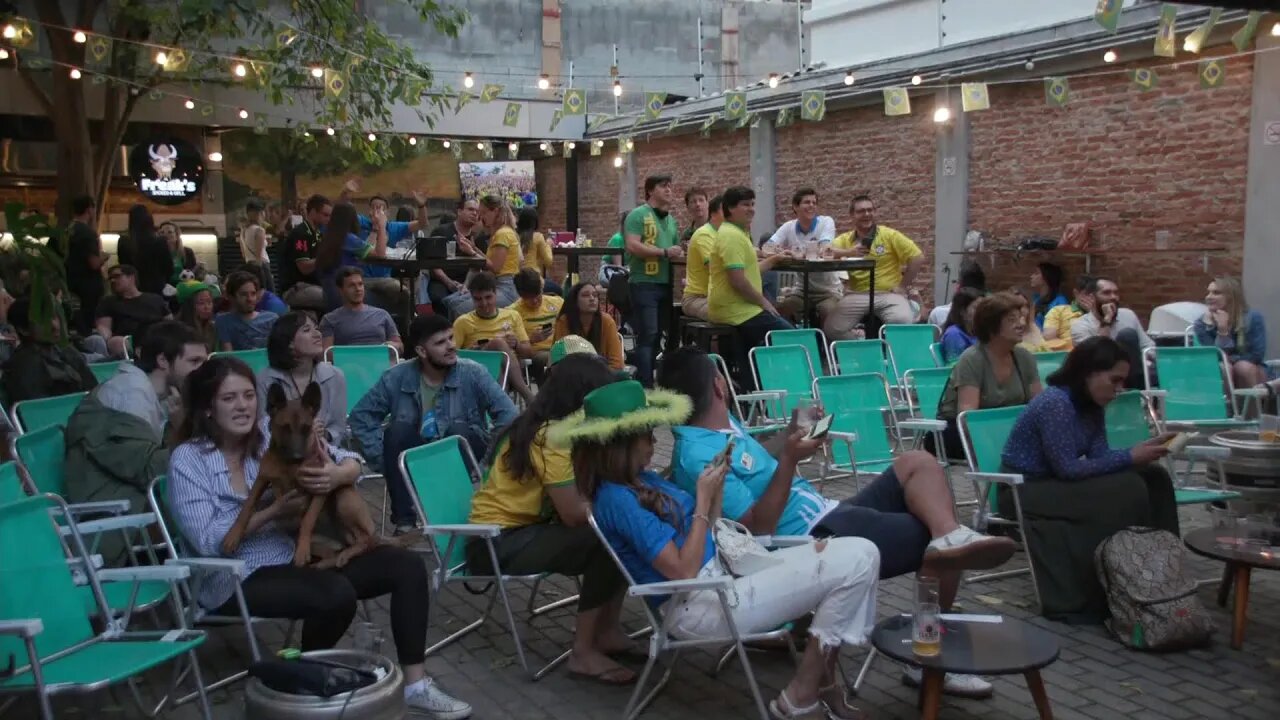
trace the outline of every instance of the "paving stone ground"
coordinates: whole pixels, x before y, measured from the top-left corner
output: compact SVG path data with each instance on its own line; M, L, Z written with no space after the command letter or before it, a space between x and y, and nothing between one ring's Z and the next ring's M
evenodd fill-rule
M1210 648L1162 655L1124 649L1100 628L1067 626L1034 616L1030 581L1026 575L961 587L959 602L965 612L1002 614L1023 619L1054 634L1061 646L1060 660L1042 672L1058 720L1188 720L1192 718L1237 718L1275 720L1280 711L1280 573L1254 572L1247 639L1241 652L1229 648L1230 613L1217 607L1215 585L1204 585L1199 594L1219 627ZM471 703L479 720L602 720L620 717L631 689L606 688L573 680L561 668L538 682L529 682L516 661L512 641L501 623L493 622L427 659L428 670L446 689ZM756 717L744 677L736 663L713 676L716 657L707 651L685 652L669 685L642 717L651 720L703 720ZM1011 720L1038 717L1021 675L994 678L995 696L986 700L943 699L942 717L951 720ZM918 717L915 690L902 684L900 667L880 656L873 664L859 692L859 703L876 719ZM571 607L530 620L522 612L529 590L516 588L517 621L532 663L543 663L568 648L572 634ZM458 588L433 598L429 644L477 616L485 601ZM246 665L248 655L241 629L216 629L199 654L207 676L222 676ZM94 694L80 703L60 701L57 717L126 718L138 716L123 692ZM787 653L752 653L751 660L766 699L775 696L792 674ZM912 577L900 577L880 583L879 617L911 610ZM242 718L243 685L213 694L214 716L220 720ZM1188 553L1189 567L1197 578L1220 578L1223 565ZM842 669L851 683L867 654L866 649L846 649L842 656ZM539 588L539 602L573 593L572 582L557 578ZM260 636L271 651L282 647L285 623L265 623ZM380 625L391 646L386 598L368 603L372 621ZM1202 505L1182 509L1183 531L1208 523L1207 512ZM822 492L838 500L856 491L852 480L827 482ZM633 631L646 625L639 607L629 605L625 623ZM9 709L4 718L35 718L35 707L25 703ZM382 485L369 481L364 490L375 508L381 505ZM663 432L656 464L666 466L670 450L670 436ZM961 499L972 494L960 471L953 470L953 483ZM169 715L184 720L200 716L190 704ZM161 688L168 675L149 678L151 689ZM1026 562L1021 552L1010 561L1010 568Z

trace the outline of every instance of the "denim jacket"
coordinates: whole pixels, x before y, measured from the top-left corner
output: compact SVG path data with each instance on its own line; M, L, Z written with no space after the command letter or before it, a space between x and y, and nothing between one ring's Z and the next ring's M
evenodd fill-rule
M417 433L423 416L419 360L398 364L385 372L374 386L358 403L349 416L350 429L368 463L378 471L383 471L383 421L389 417L388 434L398 425L410 427ZM516 417L517 411L513 403L483 366L471 360L460 359L446 377L436 397L435 406L436 421L443 434L448 434L447 429L459 423L471 426L486 427L491 420L494 427L506 426Z

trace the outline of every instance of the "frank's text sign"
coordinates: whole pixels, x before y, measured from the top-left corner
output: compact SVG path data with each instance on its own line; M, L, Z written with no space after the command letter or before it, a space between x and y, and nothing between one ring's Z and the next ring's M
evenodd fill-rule
M204 170L200 153L188 142L171 138L156 138L134 146L129 155L129 173L141 193L154 202L165 205L178 205L198 196L204 177Z

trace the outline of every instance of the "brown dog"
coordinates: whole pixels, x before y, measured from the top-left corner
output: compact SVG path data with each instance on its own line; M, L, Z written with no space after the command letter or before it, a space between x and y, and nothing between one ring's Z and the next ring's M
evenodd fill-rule
M320 385L311 382L298 400L288 400L282 388L274 383L267 394L267 409L270 419L271 441L261 462L258 477L235 523L222 542L222 552L227 555L235 553L247 530L249 520L268 486L278 498L301 488L296 479L302 465L321 465L329 460L328 453L320 439L315 420L322 403ZM328 506L344 536L345 545L340 552L317 563L316 567L342 567L352 558L380 544L365 502L352 484L332 489L328 494L310 496L299 527L294 560L295 567L311 564L313 535L321 511Z

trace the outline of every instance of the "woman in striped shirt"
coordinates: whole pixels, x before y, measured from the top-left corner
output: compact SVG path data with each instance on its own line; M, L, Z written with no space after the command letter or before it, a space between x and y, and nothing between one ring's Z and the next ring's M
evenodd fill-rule
M300 513L309 493L320 494L357 481L361 467L358 456L327 444L324 466L300 469L298 481L303 490L275 498L269 489L251 517L246 534L233 557L245 561L249 575L241 584L249 613L257 617L303 619L302 650L332 648L344 634L356 612L357 600L389 594L392 634L405 677L406 704L438 720L453 720L469 717L471 706L444 693L425 674L423 663L426 636L429 581L423 562L408 550L384 545L351 560L344 568L328 570L293 566L295 540L276 521ZM218 357L189 374L183 400L187 413L177 431L169 468L169 504L189 551L205 557L220 557L222 540L235 522L258 475L261 460L270 442L268 418L262 417L253 372L239 359ZM238 615L232 578L213 576L201 585L197 600L204 607L222 615Z

